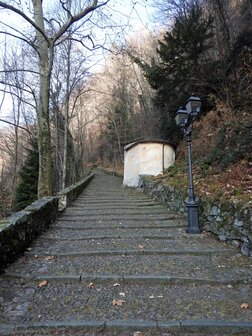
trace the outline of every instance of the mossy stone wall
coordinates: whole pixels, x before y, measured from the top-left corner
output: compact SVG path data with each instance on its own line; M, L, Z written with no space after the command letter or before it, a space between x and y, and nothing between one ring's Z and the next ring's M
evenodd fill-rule
M208 198L200 198L198 201L199 205L200 223L202 230L214 233L221 241L229 242L236 247L240 249L243 255L252 257L252 204L232 203L227 201L225 202L216 200L212 200ZM141 176L139 187L159 201L164 204L167 205L170 210L181 213L186 215L187 211L185 205L185 201L187 197L187 191L176 190L173 186L165 185L146 176Z
M54 197L45 197L34 202L23 210L16 213L4 220L0 221L0 274L8 264L16 260L18 256L23 254L26 249L30 246L34 239L38 237L42 232L49 228L53 221L55 221L64 207L68 205L83 191L86 186L93 178L93 174L90 175L74 185L65 189L58 195ZM64 201L63 207L59 201L63 199ZM60 203L62 207L58 207Z

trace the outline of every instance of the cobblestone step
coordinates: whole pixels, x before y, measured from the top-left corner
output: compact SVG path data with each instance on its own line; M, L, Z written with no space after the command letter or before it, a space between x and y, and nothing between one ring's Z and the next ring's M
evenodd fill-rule
M56 224L53 229L45 233L41 238L43 239L48 238L58 239L62 239L68 238L72 239L77 237L81 239L85 238L101 236L112 237L120 237L122 238L127 237L131 237L135 238L141 236L152 236L156 235L161 236L167 239L173 239L181 234L181 236L186 236L186 229L182 228L177 228L166 226L163 228L151 227L137 228L139 227L122 228L118 228L114 227L110 229L102 227L98 229L94 228L88 230L82 229L84 230L75 229L71 226L67 229L63 228L62 226L58 226L56 230Z
M105 214L99 216L99 214L90 215L84 216L64 216L57 222L70 221L75 222L80 221L85 222L98 221L96 222L114 221L118 221L119 223L123 221L126 222L126 221L133 222L144 222L148 221L148 222L152 221L153 223L161 221L164 222L164 221L168 221L176 223L179 221L185 223L186 223L184 219L182 220L177 219L173 216L169 215L149 214L143 215L131 214L133 215L125 214L114 214L110 215L106 213L103 213Z
M87 198L86 200L77 202L77 201L74 202L74 206L77 207L81 208L87 206L87 205L92 207L93 206L108 206L112 203L115 206L131 206L133 205L138 207L142 207L149 206L147 207L156 206L156 202L147 200L144 201L131 199L127 198L119 200L115 195L114 198L108 199L97 199Z
M140 237L136 238L122 238L114 237L109 238L105 236L92 237L84 239L78 238L80 239L66 240L59 240L51 241L53 240L41 241L41 240L33 245L34 254L38 254L45 251L52 254L62 252L78 252L95 250L96 251L111 251L120 249L123 250L147 250L151 251L160 249L165 250L173 250L177 251L186 250L201 251L212 250L217 252L222 251L237 253L236 248L222 246L217 241L215 242L210 238L203 240L173 239L165 239L163 236L162 239L156 239L150 236L147 238Z
M109 210L117 210L121 211L132 210L140 211L144 212L144 210L155 211L163 211L167 213L168 209L167 209L163 206L157 204L151 203L151 205L142 205L132 204L126 205L125 203L122 209L122 205L121 203L117 205L115 204L109 205ZM87 211L94 211L96 210L101 212L108 209L108 206L100 204L98 208L96 204L88 204L82 203L82 206L71 206L66 209L64 213L74 212L79 213L77 212L82 212L82 210ZM173 216L178 216L175 212Z
M5 274L0 276L0 335L25 336L55 335L70 336L93 335L114 336L205 336L252 335L251 308L252 261L239 254L235 249L214 240L209 234L191 235L186 234L186 220L173 214L147 196L131 190L121 188L121 179L111 176L98 174L78 199L59 219L50 230L44 233L18 261L8 267ZM42 281L46 281L45 286L40 286ZM141 334L135 334L138 330Z
M25 256L24 259L20 259L9 267L7 271L15 273L17 272L22 275L31 274L43 274L44 276L53 274L57 275L66 274L82 275L86 273L108 275L113 274L119 276L138 275L136 276L148 275L177 276L196 277L214 280L221 280L226 279L229 281L233 280L246 279L251 280L252 274L251 262L246 258L240 255L228 254L227 253L212 255L199 255L191 254L173 255L137 254L127 255L123 251L121 255L101 253L96 255L66 256L49 260Z
M11 279L14 287L10 293L9 284L1 281L1 294L4 298L8 298L8 311L2 313L2 323L17 323L30 324L39 323L44 324L54 321L76 321L81 320L106 321L141 320L148 325L148 321L164 324L168 321L175 323L180 323L180 321L193 319L195 323L202 320L215 322L228 321L234 323L250 321L251 315L249 310L240 309L241 304L251 299L251 293L247 284L233 287L229 285L220 284L216 286L205 284L172 284L168 285L156 283L131 284L115 282L99 283L94 282L90 289L90 279L80 282L77 287L75 283L56 282L49 280L47 285L42 288L38 288L39 279ZM124 300L116 306L114 300ZM18 306L15 302L17 298L21 300ZM26 295L19 296L22 291ZM197 305L192 304L197 301Z
M142 207L141 209L133 208L125 209L124 207L123 209L118 207L119 208L113 209L113 216L121 216L119 215L126 216L136 216L136 215L144 217L147 216L153 216L151 217L160 216L169 217L170 219L183 218L185 217L179 217L169 213L168 212L167 210L163 209L162 210L150 207ZM100 215L104 215L108 214L111 215L111 208L101 209L93 208L95 209L88 209L88 207L86 208L82 208L80 211L75 208L75 212L72 209L68 210L68 208L60 218L83 217L87 216L88 217Z
M182 222L183 223L178 223L170 222L172 223L163 224L158 221L154 222L147 222L139 224L136 224L136 221L132 222L125 222L125 224L122 222L118 223L116 220L114 224L113 221L108 221L106 224L106 221L94 222L83 222L79 221L73 225L71 223L67 222L60 222L56 225L54 225L54 229L59 229L70 230L74 231L75 230L82 230L86 231L91 230L107 230L105 229L114 230L130 230L134 229L138 230L145 229L169 229L173 228L175 229L182 228L186 228L186 225Z
M175 256L179 255L196 256L203 256L222 255L226 253L230 254L230 251L226 250L216 249L206 250L190 249L192 250L184 249L183 250L151 249L152 250L135 248L136 249L130 249L120 250L116 249L112 250L89 250L83 251L63 252L59 252L55 251L53 254L54 258L65 257L79 257L84 256L82 257L93 256L117 256L123 255L127 256L136 255L158 255ZM44 253L40 252L26 252L24 256L38 258L52 256L52 251Z

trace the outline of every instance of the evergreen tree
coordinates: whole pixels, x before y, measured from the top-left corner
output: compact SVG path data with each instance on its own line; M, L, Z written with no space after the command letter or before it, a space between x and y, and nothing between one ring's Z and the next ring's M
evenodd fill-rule
M186 10L178 14L174 21L174 24L171 30L166 32L162 40L159 40L159 45L157 49L158 60L153 59L151 64L147 64L135 59L140 66L142 67L151 86L156 90L156 94L154 102L160 113L159 121L160 127L161 137L167 139L176 145L178 141L179 134L174 119L175 114L180 105L185 103L186 99L193 93L200 95L207 93L201 81L205 81L205 69L209 69L209 58L206 52L211 48L212 42L212 33L211 29L212 23L212 18L204 13L203 9L199 2L195 1ZM205 64L208 67L204 68Z
M28 150L26 159L23 166L20 171L19 176L18 183L15 196L14 209L15 211L19 211L27 206L37 199L38 174L39 172L39 161L38 148L37 139L33 138L30 142L30 146L31 146Z
M10 209L9 200L10 202L9 198L10 198L7 190L5 189L3 181L0 181L0 219L4 218L8 213Z

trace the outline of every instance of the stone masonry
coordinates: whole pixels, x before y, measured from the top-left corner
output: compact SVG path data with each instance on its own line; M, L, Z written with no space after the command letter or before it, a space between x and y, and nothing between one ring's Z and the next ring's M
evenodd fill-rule
M0 276L0 335L31 336L120 336L205 336L252 335L251 307L252 303L251 291L252 275L251 259L240 254L237 249L213 238L211 234L190 235L186 233L186 217L170 210L143 193L121 187L122 182L120 178L103 174L97 174L82 193L44 233L26 250L25 255L6 268L5 273Z
M239 249L243 255L252 257L252 207L251 203L246 204L226 202L213 200L206 198L202 198L198 200L199 204L200 219L201 225L203 230L214 233L221 241L228 242ZM186 214L185 200L187 196L186 191L180 191L171 186L163 185L159 182L155 181L148 177L142 175L140 183L141 188L148 193L154 198L164 204L170 209L177 211L182 214Z

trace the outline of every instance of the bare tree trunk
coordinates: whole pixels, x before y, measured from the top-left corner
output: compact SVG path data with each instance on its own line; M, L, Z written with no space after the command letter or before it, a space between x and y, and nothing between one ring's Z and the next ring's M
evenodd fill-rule
M65 110L64 123L65 121L64 128L64 144L63 165L63 170L62 189L64 189L67 185L67 178L68 158L68 153L69 123L69 109L70 89L70 80L71 52L72 42L73 41L69 40L66 45L67 51L67 66L66 87L66 93Z
M30 36L30 32L27 36L17 30L17 36L7 30L12 27L10 21L2 24L6 26L5 30L0 32L7 35L27 43L38 55L39 81L39 97L34 96L36 103L36 107L38 123L38 137L39 159L39 170L38 193L38 198L52 194L52 165L51 138L49 114L50 81L54 57L54 48L60 44L67 40L68 33L71 26L85 18L88 20L91 15L100 8L106 5L109 0L98 3L98 0L92 0L87 2L83 1L76 1L75 11L78 11L74 14L65 6L71 4L71 0L63 1L59 1L61 10L64 17L59 23L53 16L51 19L44 18L42 0L32 0L34 20L23 11L21 1L0 1L0 7L16 13L29 23L36 31L36 39ZM76 38L70 37L84 46L83 39L91 38L88 36L76 36ZM50 29L53 27L54 34L47 35L47 28ZM76 29L73 34L85 24L85 19ZM60 25L56 28L52 21L56 21ZM68 16L65 21L65 14ZM47 26L45 29L45 22Z
M38 192L38 197L40 197L52 195L52 168L51 145L51 139L49 119L49 103L50 81L50 77L52 65L52 59L53 47L49 45L49 41L37 30L36 32L38 41L39 64L40 80L40 91L37 111L38 125L38 137L39 159L39 169ZM34 18L35 22L41 31L45 31L43 14L42 1L40 0L33 0L34 14Z

